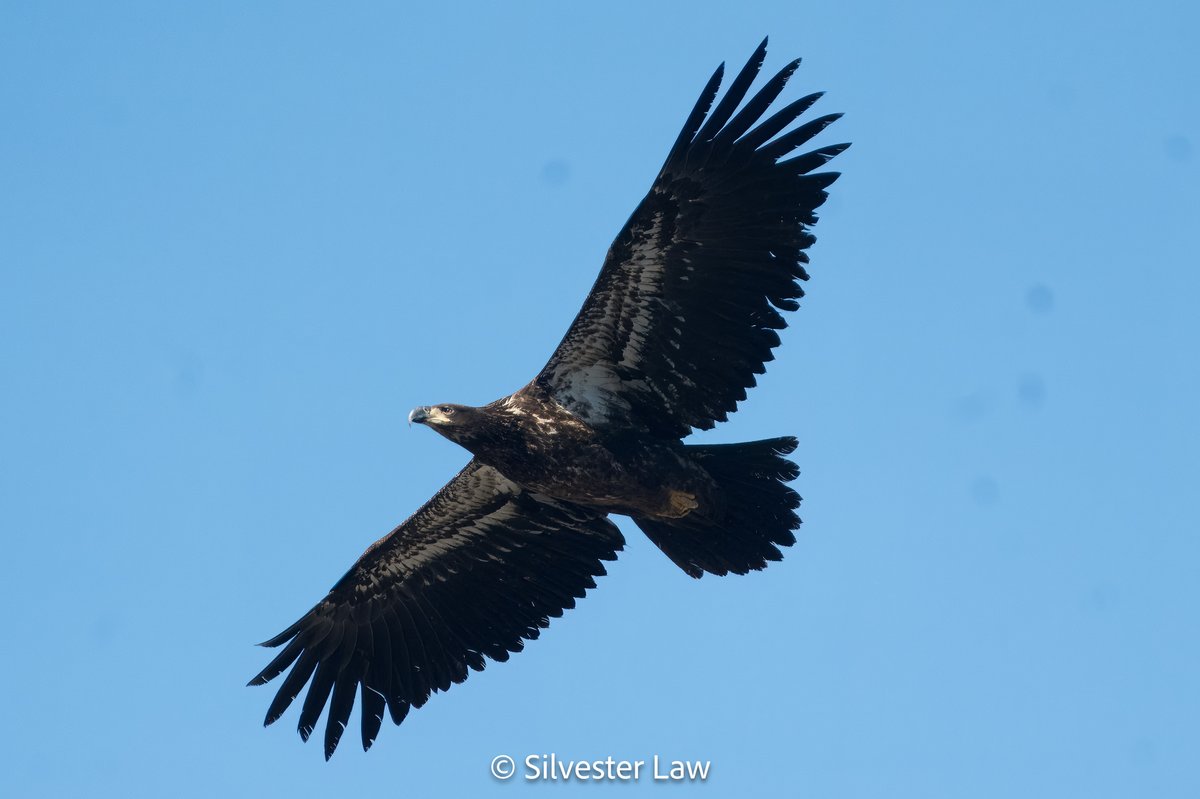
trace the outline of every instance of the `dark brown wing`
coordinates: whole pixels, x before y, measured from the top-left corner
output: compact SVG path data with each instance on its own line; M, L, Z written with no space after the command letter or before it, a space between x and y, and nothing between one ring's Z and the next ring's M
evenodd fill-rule
M597 428L638 428L658 436L676 438L726 419L766 367L786 323L778 310L795 310L803 293L797 281L807 279L805 250L815 239L807 230L837 173L809 174L850 145L834 145L780 161L841 115L819 117L781 136L777 136L821 95L803 97L759 122L800 62L789 63L735 114L765 58L765 39L711 114L707 113L718 91L724 65L708 83L652 187L609 249L600 275L567 334L535 381L559 402Z
M308 683L297 728L307 741L326 703L330 703L325 733L325 757L331 757L348 722L357 690L361 697L361 732L364 749L369 748L379 731L386 708L397 725L412 707L421 707L432 693L467 679L468 669L483 670L486 657L503 662L573 604L605 571L601 561L614 559L624 544L620 531L603 516L584 508L525 491L492 468L473 461L409 519L371 547L318 604L294 625L262 645L285 648L250 684L263 685L290 668L265 716L267 726L277 720Z

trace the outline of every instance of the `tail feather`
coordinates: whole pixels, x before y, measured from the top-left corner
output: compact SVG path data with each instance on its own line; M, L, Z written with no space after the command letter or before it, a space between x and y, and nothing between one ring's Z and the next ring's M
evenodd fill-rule
M706 572L718 575L741 574L764 568L768 562L782 560L780 548L790 546L797 541L793 532L801 523L795 512L800 503L800 496L785 484L798 476L798 467L784 457L797 447L796 438L782 437L742 444L685 446L687 453L707 470L717 484L725 506L716 518L695 511L679 519L653 519L634 517L635 523L671 560L690 576L698 578Z

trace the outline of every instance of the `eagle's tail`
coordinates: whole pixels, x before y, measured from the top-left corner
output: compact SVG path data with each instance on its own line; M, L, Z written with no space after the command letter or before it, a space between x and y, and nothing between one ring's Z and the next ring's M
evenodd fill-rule
M721 445L689 445L684 448L717 482L725 506L717 519L694 512L677 519L651 519L634 517L634 521L669 558L689 575L698 578L705 572L720 575L730 573L741 574L764 568L768 562L782 559L779 547L791 546L796 541L793 531L799 527L800 520L794 511L800 504L800 496L785 484L798 476L798 468L784 457L797 447L796 438L782 437L748 443Z

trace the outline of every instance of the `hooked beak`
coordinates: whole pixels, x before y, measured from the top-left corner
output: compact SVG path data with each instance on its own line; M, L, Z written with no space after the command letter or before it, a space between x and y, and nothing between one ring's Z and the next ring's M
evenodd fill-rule
M408 420L410 427L413 422L419 423L423 423L428 419L430 407L428 406L421 406L412 410L408 416Z

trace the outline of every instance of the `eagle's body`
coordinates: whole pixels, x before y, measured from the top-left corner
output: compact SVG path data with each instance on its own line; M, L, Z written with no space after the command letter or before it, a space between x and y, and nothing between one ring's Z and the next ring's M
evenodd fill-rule
M284 648L250 683L263 684L287 672L265 718L270 725L308 685L297 726L306 740L328 704L324 754L333 754L359 695L363 747L370 748L387 713L397 725L432 695L484 667L486 657L503 662L583 595L625 543L608 514L625 514L688 575L746 573L781 558L780 548L794 544L799 498L787 484L798 471L785 457L797 446L793 437L726 445L687 445L682 439L727 419L772 358L787 312L797 308L815 213L838 174L813 172L849 145L831 145L785 159L839 116L827 115L788 129L820 95L805 96L763 118L800 62L790 64L747 97L765 55L765 40L714 107L723 67L707 83L653 185L614 241L585 303L545 367L520 391L484 406L422 406L409 416L473 453L467 466L403 524L372 545L315 607L266 645Z
M680 518L694 512L713 516L721 506L716 485L703 467L690 458L681 442L673 439L658 441L624 431L614 433L598 430L556 402L536 382L507 397L478 408L450 404L415 410L413 416L472 453L480 462L494 468L524 488L609 513L651 518ZM449 420L439 410L454 410Z

